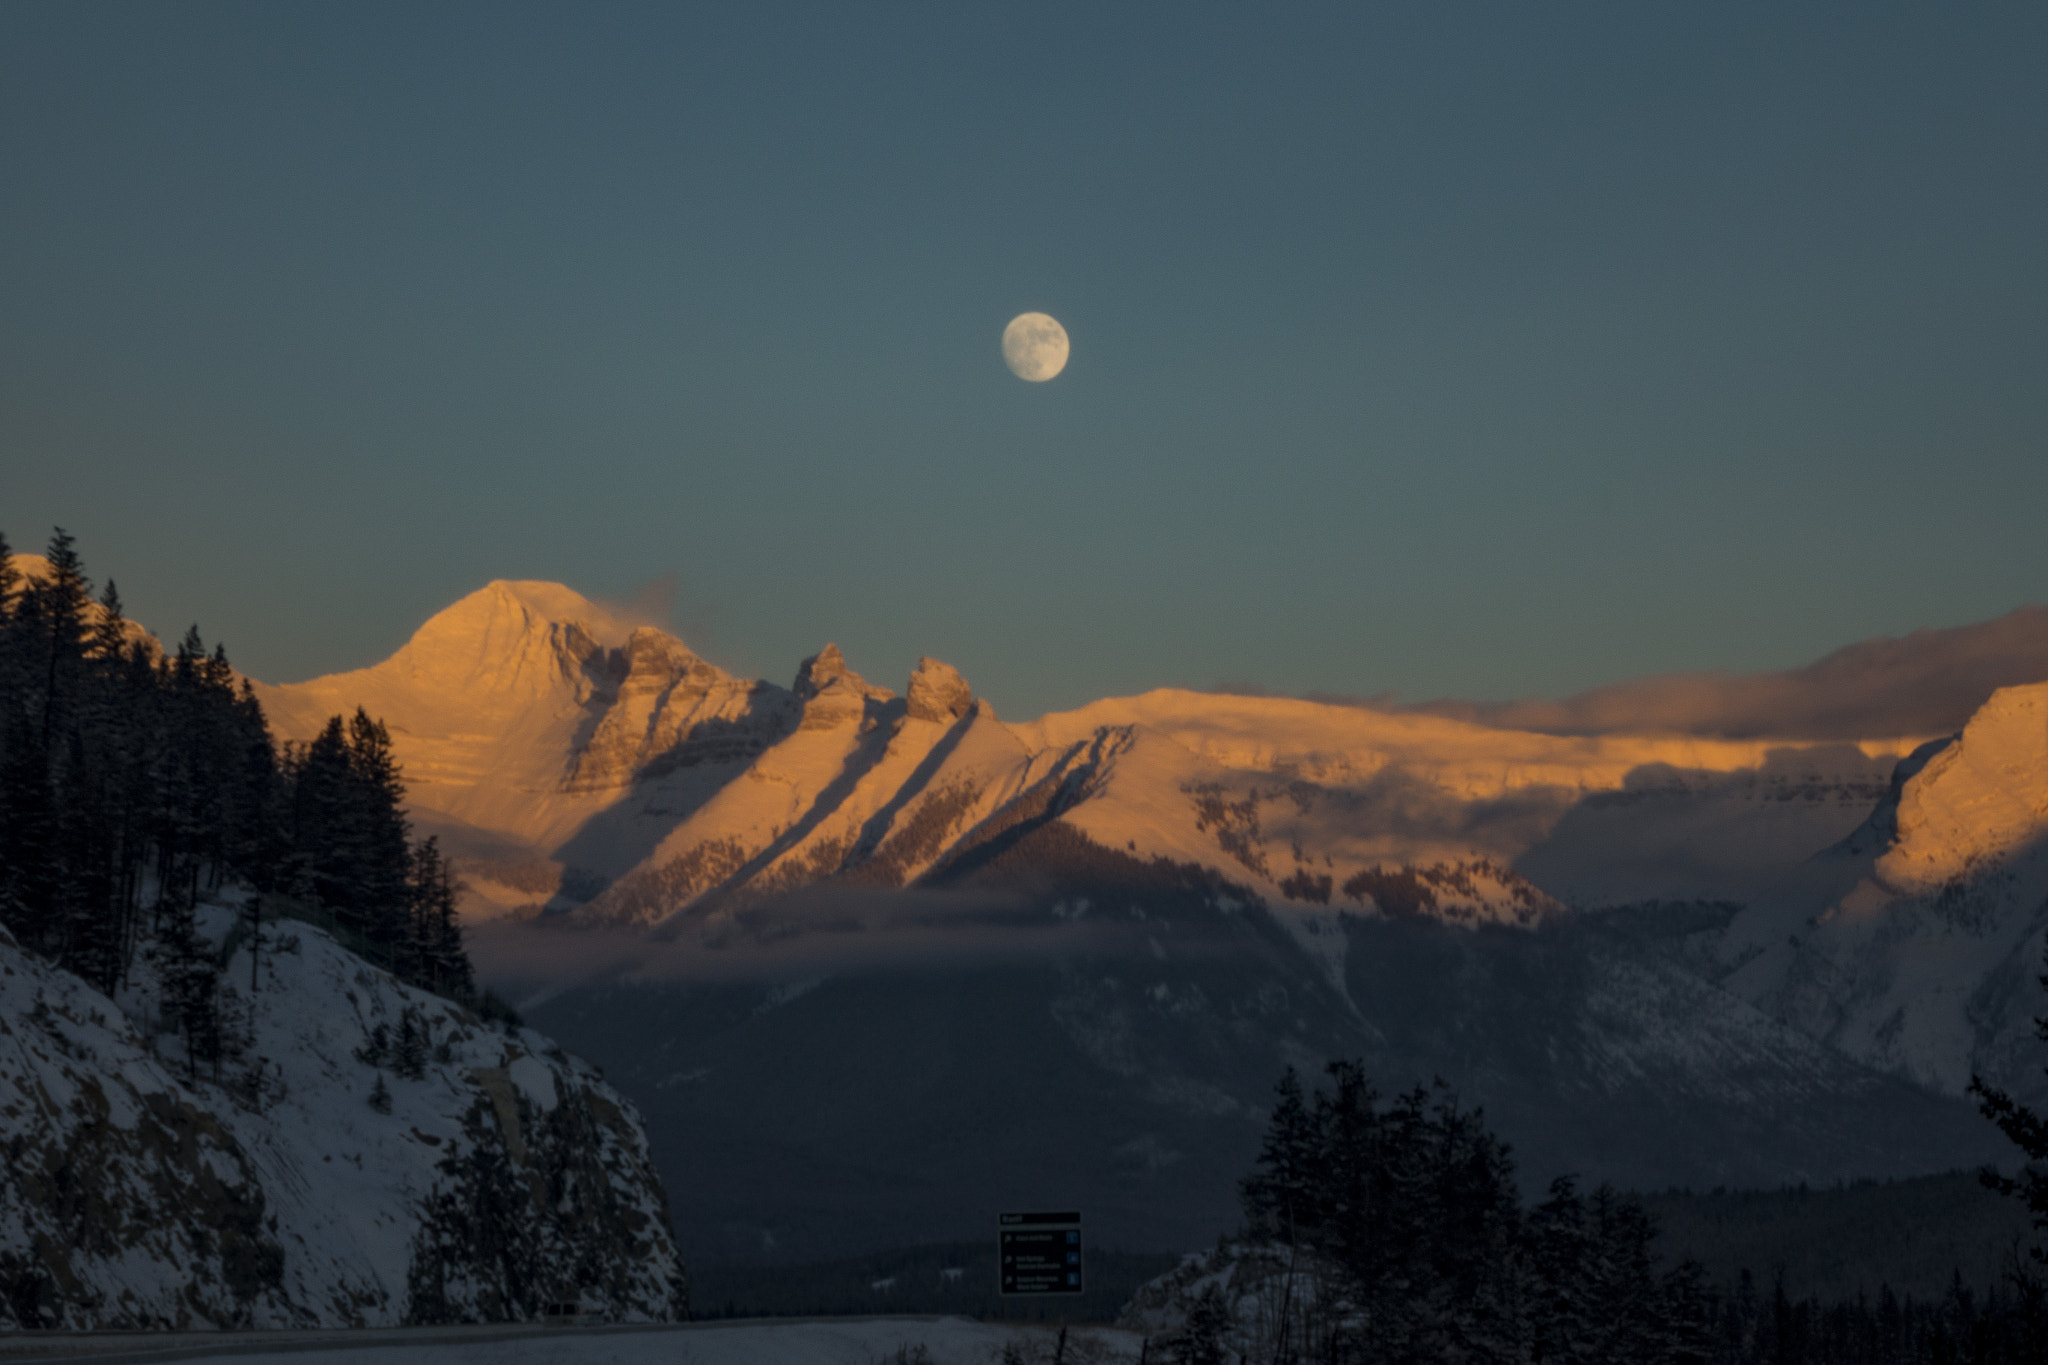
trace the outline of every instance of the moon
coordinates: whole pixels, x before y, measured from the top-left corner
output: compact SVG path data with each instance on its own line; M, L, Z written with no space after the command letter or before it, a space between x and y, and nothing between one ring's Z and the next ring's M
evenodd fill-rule
M1063 370L1069 357L1070 347L1068 335L1060 323L1049 315L1038 312L1027 312L1012 319L1004 330L1002 344L1005 363L1018 377L1029 382L1040 383L1051 380Z

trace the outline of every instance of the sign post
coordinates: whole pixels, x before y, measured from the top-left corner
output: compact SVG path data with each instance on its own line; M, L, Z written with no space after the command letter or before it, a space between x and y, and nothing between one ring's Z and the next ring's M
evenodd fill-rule
M1084 1291L1080 1212L1019 1212L999 1215L999 1269L1002 1296L1078 1295Z

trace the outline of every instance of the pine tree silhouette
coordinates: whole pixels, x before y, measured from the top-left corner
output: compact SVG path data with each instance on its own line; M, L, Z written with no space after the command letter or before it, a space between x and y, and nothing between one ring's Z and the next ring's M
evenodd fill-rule
M410 888L409 939L405 956L409 979L439 993L465 999L475 993L471 968L463 948L457 909L460 886L440 850L437 837L431 836L413 850Z
M195 897L173 893L161 908L158 940L164 951L164 1012L185 1038L188 1075L195 1077L202 1065L216 1072L223 1053L217 997L218 965L196 930L194 908ZM196 887L196 874L190 884Z
M60 870L55 857L54 815L46 753L39 733L18 713L10 721L4 759L0 759L0 919L21 944L40 951L46 949L52 938Z
M0 533L0 619L4 619L4 615L11 607L11 600L21 582L21 573L13 561L13 554L4 533Z
M395 955L408 937L407 909L410 862L409 832L403 811L404 790L386 728L359 707L349 724L348 750L351 791L360 842L356 855L356 902L360 918L359 933Z
M2048 1232L2048 1119L2021 1103L2010 1094L1973 1074L1967 1093L1976 1097L1982 1114L1996 1124L2002 1133L2018 1147L2027 1160L2016 1176L2007 1176L1989 1166L1980 1173L1984 1185L2022 1201L2029 1211L2036 1232ZM2048 1264L2048 1249L2038 1242L2029 1248L2030 1259L2039 1264ZM2048 1042L2048 1015L2034 1021L2037 1039ZM2048 972L2036 979L2048 989ZM2044 966L2048 966L2048 955L2044 955Z

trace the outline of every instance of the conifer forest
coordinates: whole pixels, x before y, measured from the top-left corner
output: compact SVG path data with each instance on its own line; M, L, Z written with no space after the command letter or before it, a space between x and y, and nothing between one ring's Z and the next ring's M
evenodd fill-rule
M1697 1262L1672 1264L1658 1253L1656 1223L1637 1197L1603 1185L1586 1194L1564 1176L1532 1205L1519 1196L1511 1150L1441 1084L1382 1100L1357 1062L1329 1065L1329 1086L1309 1097L1292 1069L1281 1080L1257 1165L1239 1186L1245 1224L1238 1239L1181 1271L1190 1303L1185 1326L1162 1342L1165 1358L1188 1365L1223 1363L1228 1341L1244 1359L1307 1362L1533 1361L1839 1365L1931 1365L2048 1361L2048 1295L2037 1275L2016 1261L2002 1285L1985 1294L1960 1283L1931 1302L1881 1290L1844 1300L1792 1297L1747 1271L1735 1286L1710 1286Z
M218 1065L222 1042L214 1002L219 960L193 927L201 900L226 892L239 898L250 921L286 913L330 926L362 954L410 982L466 1002L477 996L456 917L457 880L434 839L412 840L403 805L405 790L384 725L363 712L335 718L308 744L277 743L248 681L238 676L221 644L208 649L195 625L170 654L126 619L113 581L96 593L72 537L59 529L48 545L46 573L24 574L0 538L0 924L20 943L111 994L127 982L139 954L157 955L161 1018L183 1035L190 1066Z

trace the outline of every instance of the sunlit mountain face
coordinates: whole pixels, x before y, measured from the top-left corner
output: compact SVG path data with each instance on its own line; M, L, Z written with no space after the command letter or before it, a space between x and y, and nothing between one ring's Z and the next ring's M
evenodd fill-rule
M2041 951L2043 781L2042 687L1989 695L1958 736L1915 732L1748 738L1617 729L1568 735L1444 715L1265 697L1164 690L1008 724L948 665L924 659L901 694L865 680L832 645L802 662L789 686L731 676L664 631L631 623L555 584L494 583L431 619L400 652L373 668L259 692L279 730L298 737L359 704L389 722L415 820L461 855L472 941L484 972L521 998L532 1020L597 1061L645 1112L687 1249L724 1255L791 1255L976 1234L996 1203L1087 1203L1127 1246L1191 1245L1224 1227L1279 1072L1361 1056L1387 1089L1442 1077L1492 1113L1521 1150L1528 1180L1575 1170L1639 1186L1760 1184L1946 1169L1996 1155L1993 1136L1958 1097L1973 1069L2027 1088L2028 973Z

